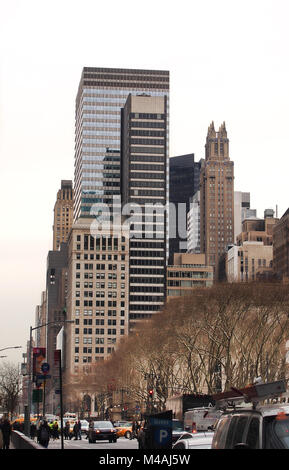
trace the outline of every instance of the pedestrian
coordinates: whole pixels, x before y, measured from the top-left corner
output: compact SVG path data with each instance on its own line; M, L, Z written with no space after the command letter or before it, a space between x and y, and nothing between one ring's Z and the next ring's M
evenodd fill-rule
M73 431L75 438L75 440L78 440L78 424L76 421L73 427Z
M48 447L50 435L50 429L47 423L48 422L44 420L40 425L38 432L38 440L39 444L46 448Z
M136 421L136 438L137 438L141 427L141 423L138 421Z
M32 440L34 440L37 432L37 429L35 423L32 422L30 426L30 436Z
M81 422L79 419L77 423L78 427L78 437L81 441L82 438L81 433Z
M66 421L64 428L64 436L65 440L68 440L69 438L70 430L70 426L69 421Z
M132 431L130 435L130 440L134 439L136 436L137 424L135 420L134 420L132 424Z
M0 449L3 449L3 440L2 425L3 421L1 417L0 424Z
M3 438L3 449L9 449L10 444L10 440L12 428L10 422L8 418L5 418L2 423L1 427Z
M59 439L59 429L58 422L56 421L54 421L52 427L52 432L53 440L58 439Z

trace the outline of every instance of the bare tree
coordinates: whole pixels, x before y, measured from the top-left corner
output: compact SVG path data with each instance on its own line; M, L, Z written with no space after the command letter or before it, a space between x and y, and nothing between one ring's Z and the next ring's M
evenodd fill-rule
M91 386L100 400L114 390L124 390L131 400L144 403L148 403L148 389L153 387L155 403L158 409L164 409L167 398L176 392L197 393L212 393L222 390L226 390L233 386L241 388L252 382L256 376L261 376L263 380L275 380L286 377L285 346L289 333L289 293L285 286L278 284L249 283L241 284L217 284L209 289L201 288L192 290L192 294L168 301L162 312L155 315L151 320L142 322L133 334L123 340L114 354L107 360L100 364L95 364L91 374L85 376L81 381L82 388Z
M0 366L0 393L2 408L12 417L15 412L17 408L21 390L20 374L19 373L18 367L11 363L5 362Z

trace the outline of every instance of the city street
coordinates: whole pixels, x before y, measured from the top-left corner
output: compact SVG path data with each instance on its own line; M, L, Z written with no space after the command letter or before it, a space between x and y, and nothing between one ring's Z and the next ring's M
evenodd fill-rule
M101 440L96 442L91 445L85 437L81 440L64 440L64 449L83 449L106 450L113 449L117 450L134 449L138 449L138 442L136 439L130 440L123 437L119 438L116 443L110 443L106 440ZM48 449L61 449L61 439L57 440L50 439Z

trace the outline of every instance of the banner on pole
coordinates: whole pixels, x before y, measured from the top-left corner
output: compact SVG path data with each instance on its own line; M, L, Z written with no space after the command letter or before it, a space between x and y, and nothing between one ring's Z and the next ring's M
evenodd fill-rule
M36 382L37 378L37 375L41 374L41 366L45 359L46 353L46 348L33 348L33 382Z

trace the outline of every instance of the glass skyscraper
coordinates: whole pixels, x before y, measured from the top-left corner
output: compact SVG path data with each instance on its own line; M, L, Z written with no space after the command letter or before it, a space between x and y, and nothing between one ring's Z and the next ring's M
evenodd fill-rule
M75 149L74 192L75 196L74 203L74 222L80 217L94 217L102 207L103 203L111 207L113 196L120 196L120 113L125 104L129 94L138 95L144 93L153 96L166 96L169 103L169 71L124 69L83 67L76 103ZM167 151L167 167L168 165L168 149Z

